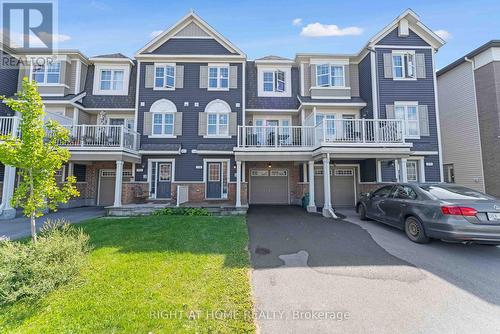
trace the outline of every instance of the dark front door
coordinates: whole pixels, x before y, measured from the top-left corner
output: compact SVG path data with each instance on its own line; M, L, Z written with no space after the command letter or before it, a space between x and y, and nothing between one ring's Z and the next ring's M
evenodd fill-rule
M222 162L211 162L207 164L207 193L206 197L212 199L217 199L222 198Z
M157 163L157 191L156 198L161 199L171 198L171 189L172 169L172 165L169 161L168 163Z

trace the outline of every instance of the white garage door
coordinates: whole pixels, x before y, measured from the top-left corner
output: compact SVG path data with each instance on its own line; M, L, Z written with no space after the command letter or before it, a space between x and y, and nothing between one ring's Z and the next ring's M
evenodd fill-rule
M284 169L256 169L250 171L250 204L289 204L288 191L288 170Z
M332 207L350 207L355 205L355 168L335 168L331 167L330 173L331 195ZM323 170L322 166L315 169L315 202L317 206L322 207L324 203Z

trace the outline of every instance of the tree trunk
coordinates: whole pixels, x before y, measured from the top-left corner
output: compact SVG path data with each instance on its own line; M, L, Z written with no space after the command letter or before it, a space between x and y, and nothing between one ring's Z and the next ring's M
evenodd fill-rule
M31 230L31 234L33 243L36 243L37 241L36 223L35 220L35 214L31 214L30 218Z

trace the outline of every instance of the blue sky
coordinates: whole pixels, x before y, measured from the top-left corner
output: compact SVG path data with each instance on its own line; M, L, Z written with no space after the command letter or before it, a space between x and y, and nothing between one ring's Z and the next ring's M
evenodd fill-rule
M59 33L65 35L58 47L79 49L88 56L118 52L131 56L149 41L153 32L166 29L192 9L223 35L245 52L250 60L270 54L293 57L297 52L356 53L376 33L407 8L412 8L429 28L447 33L448 43L438 52L437 67L440 68L491 39L500 39L500 1L489 0L463 1L348 1L283 1L279 0L229 1L171 1L65 0L59 0ZM336 35L340 36L312 37L319 34Z

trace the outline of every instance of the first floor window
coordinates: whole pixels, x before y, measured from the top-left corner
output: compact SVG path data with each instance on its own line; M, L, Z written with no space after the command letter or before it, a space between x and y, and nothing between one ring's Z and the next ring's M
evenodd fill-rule
M414 59L415 57L414 53L408 52L396 52L392 54L393 72L393 77L397 79L411 79L415 78L415 63Z
M154 113L153 116L153 135L174 135L174 114L172 113Z
M320 87L345 87L345 79L344 66L340 65L320 64L322 65L316 65L316 85Z
M404 120L405 126L405 133L408 138L418 138L420 135L419 122L418 109L418 105L395 105L395 115L396 119L400 119Z
M32 72L32 79L38 83L43 84L58 84L60 81L60 76L61 66L60 62L48 62L50 63L39 65L33 65Z
M175 85L175 65L171 64L166 64L164 65L156 65L155 70L155 88L166 89L174 89Z
M207 129L207 134L214 136L227 136L229 133L229 129L228 125L229 121L229 113L209 113L208 115L207 124L208 128Z
M212 66L208 68L208 88L211 89L227 89L229 86L229 69L227 66L219 67L214 67Z
M103 91L120 91L123 89L124 71L125 70L101 70L101 82L100 89Z
M410 160L406 162L406 164L407 178L408 182L418 182L418 163L419 162Z

